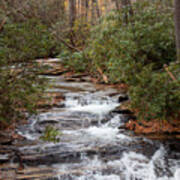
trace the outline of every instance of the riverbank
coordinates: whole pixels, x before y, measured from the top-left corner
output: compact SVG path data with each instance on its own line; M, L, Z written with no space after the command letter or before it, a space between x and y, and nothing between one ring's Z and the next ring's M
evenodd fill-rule
M66 81L71 83L72 82L88 82L93 83L97 90L104 90L107 88L112 88L118 91L110 96L120 93L126 96L128 93L128 86L125 84L109 84L106 82L107 78L100 72L96 77L91 74L79 73L78 74L63 67L60 59L41 59L36 61L39 63L50 67L46 71L41 74L44 76L49 76L58 77L62 75L64 76ZM162 121L155 120L147 122L142 120L140 121L133 116L132 115L132 111L129 118L124 127L126 129L134 132L136 135L143 136L154 139L180 139L180 120ZM59 107L59 102L63 102L65 97L62 92L53 91L55 92L46 92L43 96L42 100L37 104L39 112L46 112L48 108ZM15 135L9 132L16 128L20 125L26 123L25 121L19 121L19 123L11 125L5 132L7 134L12 134L12 140ZM128 105L130 101L124 103L121 101L120 111L128 110ZM57 89L60 88L68 88L61 85L53 85L53 87ZM9 138L1 138L3 143L7 139L6 141L11 141L10 135ZM78 87L75 87L77 91L82 90ZM128 116L128 112L126 115ZM130 118L133 117L133 119Z
M47 180L51 179L62 180L66 179L69 180L117 180L124 179L129 180L133 178L145 180L151 179L158 180L162 177L165 180L177 180L176 176L179 171L180 165L180 148L177 140L152 140L145 138L145 136L137 136L131 131L125 129L125 123L129 121L128 110L123 110L123 100L127 100L126 91L122 89L122 85L108 85L92 81L92 77L84 74L76 74L71 72L67 72L60 75L45 75L50 82L50 86L46 91L48 96L52 93L60 93L62 98L57 98L55 103L48 101L51 104L45 106L41 106L37 115L29 117L27 123L17 125L13 141L4 141L0 146L0 179L13 180L15 179L20 180ZM49 126L54 128L62 134L57 137L61 140L57 143L42 141L40 137L42 136L45 130Z
M132 114L130 114L130 117L128 122L126 122L125 127L128 130L133 131L136 135L143 136L144 136L151 139L164 139L162 140L169 139L180 139L180 120L178 119L173 119L169 121L165 120L152 120L148 122L144 120L139 120L134 118L135 116L134 114L132 119L131 120ZM102 88L111 87L116 89L119 93L123 93L124 95L128 94L128 86L125 84L108 84L107 79L107 77L101 72L99 72L98 78L96 78L90 74L85 74L89 76L88 77L89 81ZM122 103L122 109L120 106L120 109L125 110L123 109L128 110L128 104L130 104L130 100L127 104L125 101L125 106L123 102ZM71 80L72 77L76 77L76 75L72 72L67 72L67 77ZM79 74L78 76L82 78L84 74ZM131 110L132 112L133 114L133 110Z

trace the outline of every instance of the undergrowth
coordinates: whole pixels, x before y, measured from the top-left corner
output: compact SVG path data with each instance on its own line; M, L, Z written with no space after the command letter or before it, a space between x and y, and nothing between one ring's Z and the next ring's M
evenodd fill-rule
M0 11L0 85L0 129L6 128L12 125L13 127L19 121L27 119L29 114L36 113L37 107L37 102L40 101L42 95L47 85L47 79L41 78L39 76L41 70L42 72L43 67L36 63L34 59L42 58L55 57L61 50L61 44L53 34L53 24L61 20L62 11L55 12L54 10L58 8L57 5L61 7L57 0L52 0L51 2L47 0L44 1L26 0L22 2L18 0L10 1L3 1L0 1L1 10Z
M147 1L134 2L132 8L134 12L133 15L128 14L128 22L125 22L123 18L124 13L128 13L128 9L124 9L119 12L112 12L102 19L101 20L100 24L94 27L91 32L91 36L84 50L73 54L66 54L65 63L70 67L78 71L88 71L94 74L98 74L99 67L106 76L107 76L110 83L126 83L129 87L129 94L131 98L131 107L136 113L139 119L150 120L154 119L161 120L168 120L177 118L180 113L180 85L179 64L171 64L176 58L173 13L171 3L163 5L163 4L160 0L152 2ZM169 74L174 74L175 78L173 80ZM168 67L168 70L164 68L165 63Z

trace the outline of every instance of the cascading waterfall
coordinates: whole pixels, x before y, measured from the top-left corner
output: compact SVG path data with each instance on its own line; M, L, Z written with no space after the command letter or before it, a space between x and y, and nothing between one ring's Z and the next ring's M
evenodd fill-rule
M54 175L48 176L48 180L52 179L65 180L180 180L180 152L175 152L176 158L170 156L165 146L159 141L154 142L145 138L132 136L130 133L123 129L117 128L123 125L123 115L110 112L121 104L118 103L118 95L110 97L111 89L107 89L103 91L93 91L96 88L91 84L92 91L90 92L85 88L84 91L74 92L70 90L64 93L65 96L64 107L59 108L55 108L51 111L39 114L37 119L36 117L26 130L19 130L19 133L23 135L28 139L38 139L45 124L54 124L62 133L61 140L58 144L48 143L43 143L20 148L20 150L24 155L28 156L25 160L27 167L32 165L33 159L30 163L28 158L29 158L28 153L36 155L39 159L39 160L34 159L34 163L39 167L47 166L53 167ZM84 83L75 84L67 82L63 82L63 86L80 87L80 88L87 87L82 85ZM41 151L41 155L37 154ZM44 159L49 163L45 163ZM50 158L52 162L48 162Z

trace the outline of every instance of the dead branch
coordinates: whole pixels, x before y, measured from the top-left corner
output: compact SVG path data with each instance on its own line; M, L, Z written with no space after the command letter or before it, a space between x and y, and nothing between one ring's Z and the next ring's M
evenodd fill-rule
M6 22L6 18L4 18L1 23L0 26L0 32L2 30L4 25Z
M173 81L176 81L177 80L173 74L171 73L173 72L170 72L167 65L165 63L164 68L165 70Z
M99 68L101 67L97 67L97 71L99 72L102 77L104 82L107 83L108 83L108 79L106 75L103 73L102 69Z
M67 43L64 39L58 36L57 39L58 39L66 46L70 49L73 50L80 52L81 50L76 47L72 46L72 45Z

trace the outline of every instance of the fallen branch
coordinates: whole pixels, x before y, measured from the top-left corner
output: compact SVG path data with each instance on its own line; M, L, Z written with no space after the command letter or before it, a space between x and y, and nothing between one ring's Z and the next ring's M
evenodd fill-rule
M107 83L108 83L108 79L106 75L104 74L100 68L101 67L97 67L97 71L99 72L102 77L104 82Z
M57 39L61 41L64 45L68 47L69 49L78 51L79 53L81 50L75 47L70 44L69 44L62 38L58 36Z
M6 18L4 18L1 23L0 26L0 32L2 30L4 25L6 22Z
M174 75L170 72L167 65L165 63L164 68L165 70L173 81L176 81L177 80Z

